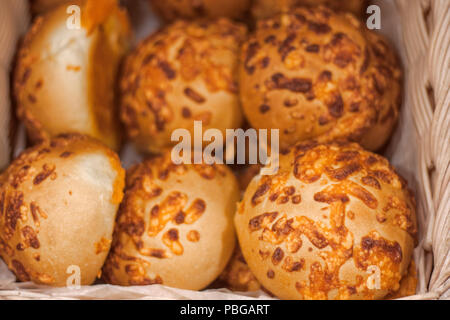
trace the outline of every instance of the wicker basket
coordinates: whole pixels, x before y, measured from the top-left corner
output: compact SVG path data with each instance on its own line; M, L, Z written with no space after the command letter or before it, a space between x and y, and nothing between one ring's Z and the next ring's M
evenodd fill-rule
M407 299L425 299L450 298L450 111L450 35L448 31L450 27L450 0L397 0L396 2L401 18L403 41L406 54L405 68L407 100L406 105L410 108L414 121L418 148L416 174L419 184L418 192L419 206L418 220L422 228L421 240L416 251L416 261L419 277L418 294Z
M401 30L399 33L402 40L395 44L401 49L405 73L405 96L400 123L386 154L397 165L395 157L391 157L400 142L410 147L413 166L401 170L415 188L418 207L418 219L420 224L419 243L414 253L418 276L417 294L403 299L450 299L450 102L450 35L448 31L450 27L450 0L379 0L374 2L385 10L396 7L400 20L392 19ZM14 283L14 278L10 279L0 263L0 299L75 299L79 298L142 299L228 299L269 298L262 294L235 294L225 290L209 290L205 292L194 292L169 288L157 285L148 287L120 287L105 285L99 285L83 288L82 294L59 288L47 288L27 283ZM10 35L0 30L0 47L11 45ZM8 139L3 136L6 130L0 130L0 143ZM0 92L0 97L6 102L5 92ZM5 3L12 0L0 0L0 6ZM0 103L0 113L6 111ZM23 0L14 0L15 3L24 3ZM0 21L1 30L5 22ZM402 142L401 136L408 139ZM408 129L408 121L412 124Z

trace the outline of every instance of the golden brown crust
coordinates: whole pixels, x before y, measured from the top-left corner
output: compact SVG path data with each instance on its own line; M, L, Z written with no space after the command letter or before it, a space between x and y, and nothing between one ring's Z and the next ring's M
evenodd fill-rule
M345 11L350 12L359 17L362 15L367 3L365 0L348 0L344 1L336 0L254 0L251 9L252 14L255 19L264 19L269 18L281 12L288 12L294 8L301 6L314 6L323 5L328 7L334 11Z
M240 81L241 100L246 116L253 127L259 128L280 129L281 148L288 147L299 141L315 138L320 141L328 141L339 138L355 141L362 141L364 146L374 149L379 148L389 136L397 118L400 99L400 83L401 73L395 55L382 38L368 30L350 14L337 14L321 6L316 8L299 8L292 12L278 15L270 19L260 21L255 32L244 45L241 56ZM368 132L376 126L376 134Z
M126 14L117 4L116 0L88 1L75 0L70 3L82 6L81 30L70 30L66 25L67 18L66 7L61 6L36 19L25 37L18 54L17 65L14 74L14 92L17 103L17 115L25 124L32 142L37 142L68 132L80 132L101 140L110 147L118 149L121 141L114 90L116 75L120 61L126 50L130 35L130 27Z
M416 290L418 281L416 269L416 266L414 260L411 260L411 262L409 266L407 274L403 277L400 283L400 287L399 290L393 293L386 296L386 299L397 299L406 297L411 296L416 294Z
M207 0L167 0L163 1L157 0L149 0L154 9L161 18L168 22L180 19L187 19L189 20L206 17L211 18L225 17L230 18L242 18L249 8L251 0L229 0L225 1Z
M121 81L121 117L126 126L128 134L141 150L157 152L176 144L170 140L173 130L180 128L188 129L192 135L195 120L202 121L204 130L217 127L225 135L225 129L239 128L242 118L237 91L237 69L239 48L246 34L245 26L222 19L213 22L191 22L179 21L168 27L157 32L142 42L126 61Z
M0 255L20 281L29 281L54 286L65 286L68 277L67 268L73 265L80 267L81 284L92 284L107 255L112 237L114 218L119 204L123 198L124 173L117 155L112 151L93 139L76 134L67 134L45 142L23 152L0 177Z
M397 174L384 157L365 151L355 143L337 142L322 144L308 142L297 144L288 154L280 156L280 170L273 176L257 176L249 185L235 217L236 228L243 254L250 268L263 286L279 297L285 299L379 299L398 289L400 280L406 273L411 257L417 230L414 199L406 186L406 182ZM370 289L368 271L379 269L380 289Z
M372 78L373 86L379 95L379 99L376 106L377 111L375 124L368 129L361 138L360 143L363 147L369 150L379 150L388 140L397 122L399 111L402 101L402 74L399 60L395 53L383 37L375 32L366 31L366 35L372 54L373 59L375 62L374 66L377 71L372 73Z
M114 239L111 252L103 269L103 277L109 284L134 285L162 284L174 287L195 290L203 289L216 278L224 268L233 251L235 240L232 218L239 195L237 183L232 172L225 165L176 165L172 163L169 152L161 156L144 162L128 170L125 197L120 208L115 229Z

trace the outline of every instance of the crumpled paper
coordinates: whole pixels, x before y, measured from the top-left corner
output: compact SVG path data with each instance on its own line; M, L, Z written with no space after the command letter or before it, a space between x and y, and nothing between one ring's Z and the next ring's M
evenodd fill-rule
M83 286L79 288L52 288L45 286L37 285L30 282L24 283L17 283L15 277L8 269L4 262L0 260L0 299L61 299L65 300L80 299L86 300L107 299L116 300L120 299L163 300L233 300L274 299L262 292L244 293L236 294L226 289L212 290L207 290L199 292L172 288L160 285L124 287L104 284L100 284L89 286Z
M90 286L83 286L77 289L73 288L52 288L31 283L18 283L13 273L9 271L6 265L0 259L0 299L144 299L160 299L164 300L173 299L199 300L262 299L273 299L262 291L247 293L234 293L226 289L205 290L200 292L171 288L160 285L124 287L102 284L97 284ZM417 148L414 142L416 140L414 126L411 113L408 107L409 97L405 95L398 125L389 145L386 149L384 154L398 170L408 181L411 189L415 190L417 184L415 176ZM402 47L401 28L396 11L394 1L385 1L380 0L371 2L380 6L382 23L380 32L385 35L396 48L401 58L404 62L405 53ZM135 28L135 41L137 42L145 37L158 28L159 23L148 6L148 1L140 0L128 0L131 10L130 14ZM141 158L131 145L126 145L121 155L123 166L128 167L134 163L139 162ZM0 0L0 6L4 4L7 0ZM424 292L426 288L419 288L419 291ZM2 91L0 95L6 95ZM4 44L0 43L0 47Z

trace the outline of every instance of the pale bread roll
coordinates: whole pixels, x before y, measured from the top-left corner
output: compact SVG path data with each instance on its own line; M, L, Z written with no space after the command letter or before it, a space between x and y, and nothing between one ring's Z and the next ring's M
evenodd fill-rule
M26 150L20 155L0 177L0 255L20 281L28 281L53 286L63 286L75 284L88 285L92 284L98 275L109 251L117 209L122 199L125 173L116 154L96 140L81 135L65 135ZM68 279L77 267L79 271L79 282Z
M69 132L77 132L89 135L100 140L116 151L120 146L121 138L115 95L115 87L119 64L128 47L131 34L127 13L119 7L116 0L93 0L70 2L81 10L79 20L76 11L69 11L67 6L63 5L37 18L28 33L19 51L14 80L14 90L17 102L17 114L27 127L30 138L35 142Z

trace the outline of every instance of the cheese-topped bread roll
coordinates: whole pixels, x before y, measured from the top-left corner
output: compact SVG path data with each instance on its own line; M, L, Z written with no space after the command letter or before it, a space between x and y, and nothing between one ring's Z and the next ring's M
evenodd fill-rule
M324 7L300 8L259 22L255 31L243 46L240 71L240 95L245 115L253 127L263 129L279 129L281 147L286 148L298 142L313 138L319 141L329 141L340 138L360 142L366 149L375 150L384 145L390 135L398 117L401 99L401 74L400 65L392 49L381 36L369 30L350 14L336 13Z
M235 215L235 223L240 245L246 262L260 283L271 292L282 299L380 299L400 289L400 280L407 274L414 246L417 229L414 198L407 188L406 183L395 171L385 158L364 150L355 143L337 142L322 144L308 142L295 145L287 154L280 156L280 169L275 175L256 176L249 185Z
M174 129L187 129L194 137L194 121L202 121L203 131L212 128L219 129L225 138L227 129L235 129L241 125L242 117L238 93L238 61L240 46L245 39L246 27L223 18L216 21L201 21L193 22L179 21L153 34L140 44L126 60L121 80L121 117L125 124L129 136L142 152L159 152L178 143L171 140Z
M103 270L104 279L109 283L119 285L138 285L161 284L182 289L199 290L203 289L216 279L225 267L234 249L235 241L233 217L239 196L238 184L231 170L224 165L174 165L169 152L161 156L144 162L128 170L125 195L117 220L112 249Z

